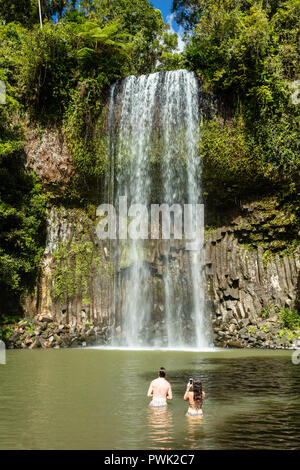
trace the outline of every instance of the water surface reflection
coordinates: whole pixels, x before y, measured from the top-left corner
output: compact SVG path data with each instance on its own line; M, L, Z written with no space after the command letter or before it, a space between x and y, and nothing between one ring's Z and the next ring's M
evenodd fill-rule
M172 449L172 442L174 430L173 416L173 412L168 406L155 408L155 407L148 406L147 414L149 430L149 436L150 444L151 448L156 449Z

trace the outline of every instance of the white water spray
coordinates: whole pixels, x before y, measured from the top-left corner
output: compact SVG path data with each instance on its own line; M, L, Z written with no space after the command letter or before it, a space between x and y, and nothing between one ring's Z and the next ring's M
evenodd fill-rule
M113 197L116 202L120 196L126 196L129 205L138 204L149 206L151 202L172 204L201 203L201 168L199 150L201 110L199 103L199 88L196 76L191 72L180 70L137 77L131 76L111 88L109 117L111 185L114 181ZM188 252L190 278L189 287L190 306L185 304L183 292L184 286L183 273L178 263L168 255L164 256L165 262L162 278L164 295L164 317L163 324L166 332L162 345L160 336L151 343L157 347L183 348L188 347L204 348L210 346L209 334L204 307L204 284L201 273L203 262L203 251ZM128 240L117 244L115 259L116 270L122 273L123 278L120 289L115 291L115 303L119 318L115 317L115 322L119 322L122 330L117 339L118 343L130 347L148 346L144 333L151 323L153 293L152 288L148 240ZM186 333L186 322L190 324L191 336ZM168 253L173 245L169 240Z

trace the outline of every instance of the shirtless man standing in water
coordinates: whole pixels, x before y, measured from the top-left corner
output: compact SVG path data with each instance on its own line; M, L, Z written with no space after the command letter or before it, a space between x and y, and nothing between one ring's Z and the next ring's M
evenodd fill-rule
M166 371L164 367L161 367L158 372L158 378L152 381L148 390L147 396L151 398L150 406L159 407L167 405L167 399L172 400L172 391L170 383L165 379Z

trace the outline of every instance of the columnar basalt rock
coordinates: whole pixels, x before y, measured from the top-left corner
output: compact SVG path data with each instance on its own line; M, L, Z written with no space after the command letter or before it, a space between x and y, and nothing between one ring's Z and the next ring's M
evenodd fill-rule
M297 300L297 284L300 266L299 252L281 257L277 255L267 261L263 261L263 251L261 247L251 249L239 243L234 226L229 226L214 231L207 236L206 245L206 266L205 271L207 282L207 295L212 301L212 319L214 330L214 341L216 345L234 347L289 347L292 342L284 338L279 343L276 331L280 326L280 320L275 316L268 318L262 318L262 311L275 306L279 307L294 308Z
M132 282L130 274L131 268L125 255L116 273L111 262L111 245L107 241L99 242L95 232L95 220L91 220L84 211L78 209L52 208L48 212L47 244L40 266L40 275L34 295L24 300L24 306L28 317L40 322L39 316L49 316L53 322L48 334L38 328L33 341L26 336L26 328L19 332L19 325L9 341L9 347L68 347L83 344L109 344L112 339L122 340L122 322L119 303L114 304L114 297L121 302L125 292L125 283ZM284 336L279 338L278 331L282 328L273 306L292 308L298 307L300 255L297 250L284 256L275 256L265 259L263 246L251 247L242 243L241 227L246 225L246 221L240 218L229 225L206 232L204 280L206 284L206 309L210 312L208 328L212 328L213 344L223 347L255 347L266 348L291 347L292 340ZM152 295L150 320L142 332L141 341L145 339L153 346L167 344L166 316L163 280L163 273L166 268L166 256L169 256L169 268L180 272L174 295L178 295L185 306L184 336L188 339L193 333L187 312L191 311L189 252L185 250L183 241L174 241L170 245L161 240L151 240L143 262L148 263ZM91 338L82 335L82 328L97 328L97 335L91 334ZM55 339L60 328L64 333L64 340L46 342L52 335ZM113 295L114 289L119 295ZM262 312L268 312L267 318ZM42 340L37 342L39 335Z
M30 314L50 313L57 322L74 326L83 324L87 321L96 324L107 325L112 307L112 284L113 274L110 263L107 244L98 240L94 228L95 224L84 211L77 209L67 210L63 208L53 208L48 211L47 236L45 252L40 264L40 274L38 282L38 287L35 294L35 301L36 309Z

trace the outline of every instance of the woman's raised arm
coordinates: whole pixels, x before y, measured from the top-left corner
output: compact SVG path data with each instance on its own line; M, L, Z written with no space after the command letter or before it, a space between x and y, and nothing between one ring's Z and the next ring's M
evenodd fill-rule
M187 387L187 388L183 398L185 401L189 400L189 394L191 386L188 382Z

